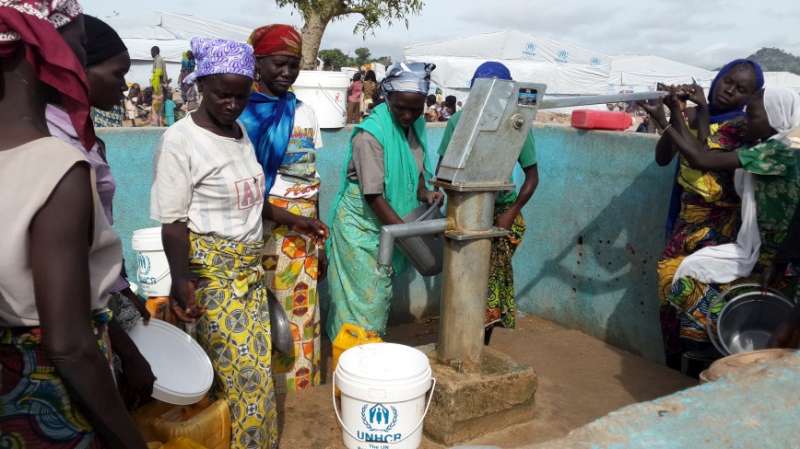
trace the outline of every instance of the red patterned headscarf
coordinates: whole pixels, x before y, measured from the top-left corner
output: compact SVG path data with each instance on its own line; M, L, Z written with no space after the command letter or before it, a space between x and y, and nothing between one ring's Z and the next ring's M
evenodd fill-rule
M0 0L0 58L11 56L20 46L24 47L26 60L32 65L39 80L55 89L61 94L63 107L67 112L85 148L93 148L96 139L90 116L90 105L88 93L88 84L84 69L74 52L56 30L67 24L83 13L77 0Z
M277 24L257 28L251 35L248 42L253 46L256 57L264 56L279 55L301 57L302 53L302 36L295 28L289 25Z

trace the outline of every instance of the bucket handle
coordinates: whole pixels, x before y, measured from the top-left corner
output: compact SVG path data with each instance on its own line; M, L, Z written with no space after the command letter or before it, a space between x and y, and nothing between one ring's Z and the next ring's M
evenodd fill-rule
M397 441L387 442L389 444L398 444L404 441L416 433L423 424L429 410L432 401L433 395L436 385L436 379L432 377L432 384L429 393L429 397L422 417L415 427L404 437ZM332 397L333 407L338 421L341 427L345 432L349 436L357 441L362 441L347 428L342 419L336 402L336 376L334 371L332 378Z

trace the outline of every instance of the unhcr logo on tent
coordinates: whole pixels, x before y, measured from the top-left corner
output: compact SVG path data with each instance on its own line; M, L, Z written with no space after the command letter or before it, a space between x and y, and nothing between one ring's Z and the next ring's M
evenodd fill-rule
M556 57L557 62L566 63L568 62L569 58L569 52L565 49L561 49L557 54L557 59Z
M523 51L522 53L527 56L532 56L530 57L536 56L537 46L533 41L527 43L526 47Z
M598 57L592 57L590 63L593 66L598 66L602 65L602 60Z
M357 436L360 440L368 442L396 442L402 439L402 433L388 433L397 426L398 418L398 413L395 407L387 407L379 403L371 406L365 403L361 411L361 419L367 431L357 431Z

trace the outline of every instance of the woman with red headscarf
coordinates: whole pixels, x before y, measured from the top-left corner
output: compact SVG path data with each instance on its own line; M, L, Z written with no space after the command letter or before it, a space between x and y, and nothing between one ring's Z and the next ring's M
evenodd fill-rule
M81 64L86 54L73 38L82 34L81 8L75 1L0 0L0 190L11 193L0 198L0 211L9 219L0 221L0 230L5 236L0 245L4 260L0 277L0 439L16 448L146 448L117 392L107 356L106 332L108 291L121 269L121 243L107 221L93 181L90 166L81 151L49 135L44 114L47 99L58 95L84 147L90 148L96 143L89 116L89 102L86 77ZM71 50L65 39L69 39L76 51Z
M240 118L256 148L256 155L265 172L269 204L287 211L300 219L318 221L320 180L316 167L316 151L322 147L321 132L313 109L297 99L289 90L299 75L302 40L300 33L289 25L271 25L254 30L250 39L257 59L256 72L256 91L251 96L249 104ZM267 285L285 309L293 328L294 345L290 354L277 354L273 359L276 391L281 392L304 390L320 383L320 317L317 287L317 280L325 274L326 264L325 250L318 237L309 237L291 226L279 223L269 223L265 233L266 238L264 263Z

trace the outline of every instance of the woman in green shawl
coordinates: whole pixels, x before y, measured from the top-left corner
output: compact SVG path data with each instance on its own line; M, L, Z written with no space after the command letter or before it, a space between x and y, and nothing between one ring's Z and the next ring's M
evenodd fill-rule
M422 203L431 203L441 200L442 193L428 190L426 185L432 173L426 158L427 142L423 113L430 82L430 72L436 67L432 64L412 63L400 63L390 67L380 86L388 101L376 107L364 122L354 127L346 160L343 182L332 211L329 257L329 281L331 300L326 329L329 337L334 341L344 323L356 325L373 334L384 335L392 293L391 274L404 270L405 262L400 254L396 254L391 271L380 267L377 262L381 226L404 223L402 218Z

